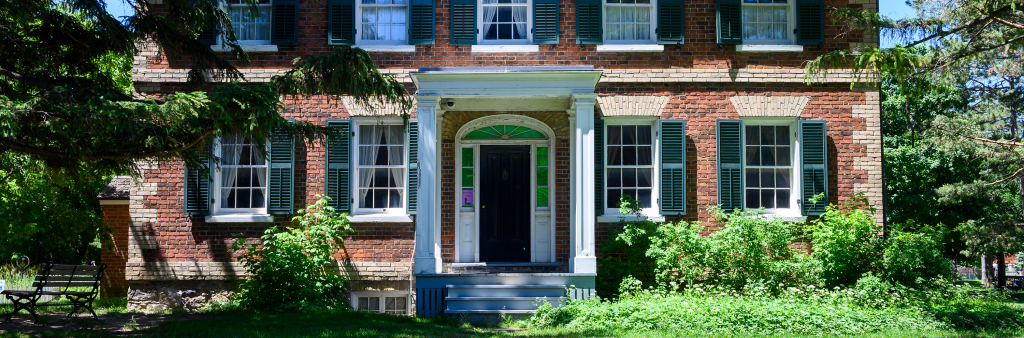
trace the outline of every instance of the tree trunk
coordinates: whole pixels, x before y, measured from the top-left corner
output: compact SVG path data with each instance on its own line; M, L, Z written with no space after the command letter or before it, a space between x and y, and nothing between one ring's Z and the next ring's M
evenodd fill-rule
M980 271L982 284L986 287L991 287L993 279L992 268L990 260L990 256L982 254L981 257Z
M997 258L997 287L1001 290L1005 289L1006 285L1006 273L1005 254L1000 254Z

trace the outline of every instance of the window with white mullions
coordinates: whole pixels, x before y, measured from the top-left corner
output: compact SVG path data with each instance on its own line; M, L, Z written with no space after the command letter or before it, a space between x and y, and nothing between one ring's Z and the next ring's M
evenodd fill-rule
M357 179L356 185L358 208L364 211L376 211L392 213L404 213L405 179L405 137L403 125L360 125L357 134L357 145L358 159L356 163Z
M789 24L791 12L788 0L744 0L742 7L742 37L745 43L789 43L791 39L791 33L793 26Z
M267 197L267 161L260 155L260 151L252 141L238 134L221 138L218 146L219 156L221 161L218 166L217 185L219 190L218 203L219 211L226 213L265 213Z
M242 45L251 44L270 44L270 38L271 4L270 0L257 0L255 6L244 3L238 0L233 0L226 8L231 21L233 31L235 32L238 44Z
M794 207L793 198L793 152L795 148L793 144L794 138L791 133L791 125L747 125L745 129L744 145L745 153L744 179L745 183L745 207L750 209L765 208L770 212L781 209L790 209Z
M608 125L606 129L606 209L606 214L617 214L621 196L627 195L637 199L643 208L652 208L654 161L653 156L652 125Z
M356 299L353 303L356 310L399 315L408 314L409 301L407 296L403 296L375 293L355 293L352 297Z
M498 44L527 43L529 34L530 21L528 0L482 0L480 5L481 11L482 43Z
M653 42L654 31L653 18L654 7L653 0L605 0L604 11L605 24L604 35L604 43L648 43Z
M404 44L407 38L407 16L408 8L406 0L360 0L359 10L360 24L361 22L359 37L360 43L371 44Z

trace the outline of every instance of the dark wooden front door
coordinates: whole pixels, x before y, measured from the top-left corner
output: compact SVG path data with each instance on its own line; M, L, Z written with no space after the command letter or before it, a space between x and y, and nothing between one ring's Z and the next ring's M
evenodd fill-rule
M485 262L529 262L531 257L530 252L530 161L529 146L481 146L480 207L480 261Z

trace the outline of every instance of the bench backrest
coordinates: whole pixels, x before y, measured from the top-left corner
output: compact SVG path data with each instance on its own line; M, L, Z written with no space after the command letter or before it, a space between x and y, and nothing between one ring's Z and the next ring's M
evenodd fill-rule
M70 288L75 287L91 287L91 292L95 292L99 285L106 265L102 264L98 266L90 265L66 265L47 263L40 270L32 287L42 291L42 288L62 288L62 291L66 291Z

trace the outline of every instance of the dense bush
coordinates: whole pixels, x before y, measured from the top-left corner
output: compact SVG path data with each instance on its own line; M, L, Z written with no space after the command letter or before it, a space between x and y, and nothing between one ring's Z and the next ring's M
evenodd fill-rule
M238 240L232 245L233 250L243 250L239 258L251 276L241 284L238 299L241 306L259 310L300 310L337 307L345 302L342 295L346 280L337 273L333 254L339 251L343 238L351 231L346 214L336 214L333 208L328 205L326 199L320 199L315 203L308 206L293 218L294 225L282 228L275 226L265 231L260 243L247 243L244 238Z

